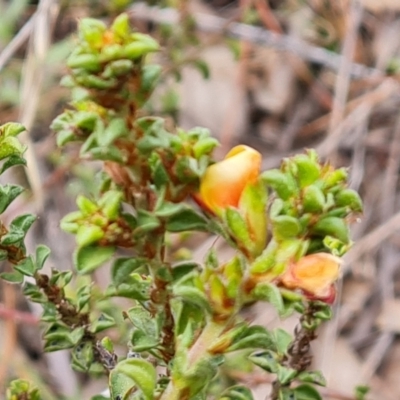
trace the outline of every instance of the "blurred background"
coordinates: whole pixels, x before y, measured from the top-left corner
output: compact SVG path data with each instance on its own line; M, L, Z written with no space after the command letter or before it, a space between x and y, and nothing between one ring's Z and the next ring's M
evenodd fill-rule
M349 167L351 188L359 190L365 205L365 213L352 224L353 249L346 256L334 320L322 332L313 350L315 367L323 370L330 384L322 392L325 399L358 400L354 388L359 384L371 387L367 399L396 400L400 399L400 216L399 199L400 139L400 0L172 0L140 2L124 0L84 0L56 1L0 0L0 122L19 121L28 128L23 140L28 146L28 168L8 175L6 180L20 183L28 189L26 196L14 203L5 216L6 223L16 214L32 212L40 216L28 235L28 250L43 242L52 249L51 264L62 270L72 269L73 238L59 230L59 219L73 209L77 193L91 193L96 164L77 164L79 147L57 148L54 134L48 129L51 122L68 104L69 92L58 84L65 71L66 58L74 45L77 22L83 17L94 17L109 21L121 11L128 11L135 29L152 35L161 42L162 50L151 60L163 66L162 82L151 99L147 111L167 118L169 124L185 127L205 126L222 142L215 156L220 158L237 143L249 144L264 154L264 169L278 166L282 158L312 147L326 160L337 166ZM40 308L26 302L17 287L0 282L0 399L9 380L16 376L35 381L45 400L66 399L88 399L106 387L106 383L71 371L67 351L43 355L40 334ZM199 260L213 243L207 237L173 237L171 250L182 248ZM261 371L236 371L235 378L250 385L258 399L265 399L271 381ZM258 323L293 328L294 320L281 321L264 303L251 309L248 316ZM96 282L103 288L108 282L108 273L105 269L96 271Z

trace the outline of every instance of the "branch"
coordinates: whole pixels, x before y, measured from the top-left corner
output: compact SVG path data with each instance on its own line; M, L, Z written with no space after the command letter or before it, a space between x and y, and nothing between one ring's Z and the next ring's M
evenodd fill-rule
M223 33L230 37L242 40L246 40L256 44L273 47L279 50L286 51L294 54L307 61L322 65L333 70L338 71L343 62L343 56L320 47L314 46L298 38L291 36L274 32L258 27L236 22L231 22L223 18L209 14L197 13L193 13L192 15L199 30L210 33ZM130 10L133 19L148 20L159 24L161 23L173 25L179 23L179 11L169 8L150 7L143 3L139 3L132 6ZM383 72L375 68L371 68L359 63L349 63L350 77L358 79L373 77L381 77L385 76Z

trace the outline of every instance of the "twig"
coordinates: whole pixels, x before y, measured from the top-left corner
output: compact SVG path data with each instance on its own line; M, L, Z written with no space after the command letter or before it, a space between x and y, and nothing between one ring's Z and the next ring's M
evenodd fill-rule
M338 54L317 46L313 46L302 40L291 36L280 34L266 30L262 28L241 23L233 22L227 23L228 21L223 18L217 16L200 13L193 13L193 17L196 22L197 28L205 32L216 33L224 33L229 36L241 40L245 40L262 45L273 47L283 51L287 51L297 55L304 60L323 65L333 70L338 70L342 60L342 56ZM157 7L150 7L143 3L136 3L129 9L133 19L149 20L156 23L177 24L179 16L176 10L169 8L162 9ZM351 63L350 68L350 74L353 78L384 77L383 73L377 69L368 67L364 65L356 63Z
M25 127L27 131L21 134L20 138L23 143L27 145L27 151L25 154L28 166L26 172L36 203L37 210L42 211L44 204L44 195L42 187L39 168L33 145L27 132L33 125L36 114L38 108L41 88L44 76L44 67L45 59L50 43L51 31L53 23L58 13L58 5L56 0L41 0L35 14L33 30L29 45L28 53L24 65L22 73L22 79L20 87L20 111L19 120Z
M35 19L36 14L34 14L24 25L8 44L3 50L0 54L0 73L7 63L17 50L21 47L23 43L27 41L34 27Z
M342 120L344 115L346 102L348 93L351 75L351 68L352 60L356 45L358 29L361 22L362 12L362 6L357 0L353 0L350 4L350 15L348 20L347 29L343 45L342 57L340 61L339 70L336 79L335 86L333 107L330 122L329 131L328 135L332 135L335 129L337 133L339 136L341 132L336 130L338 125Z

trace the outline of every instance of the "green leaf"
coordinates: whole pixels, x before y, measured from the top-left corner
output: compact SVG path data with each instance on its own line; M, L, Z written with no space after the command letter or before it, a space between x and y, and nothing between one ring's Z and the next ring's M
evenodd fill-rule
M98 147L97 147L90 149L90 152L94 159L105 161L112 161L123 164L126 163L126 156L120 149L115 146L111 145L108 146Z
M24 214L26 215L21 215L17 217L11 222L10 227L10 231L19 230L25 233L23 234L27 234L26 233L36 219L36 216L35 216L31 214Z
M278 243L274 240L270 240L268 245L260 256L256 258L254 262L250 265L250 272L253 274L259 274L264 273L272 269L276 263L276 255L278 248Z
M86 247L92 244L97 242L104 237L105 234L102 228L98 226L94 225L80 225L76 234L76 241L78 246L81 247Z
M115 387L113 378L117 375L122 375L130 380L131 389L135 386L141 390L145 400L154 400L154 392L156 385L157 376L156 371L153 365L147 361L142 359L127 359L118 363L115 369L110 373L110 384L112 396L114 399L118 394L119 388Z
M261 348L261 349L265 348L266 349L271 348L273 341L271 334L266 328L258 325L253 325L241 331L239 336L234 338L232 344L228 347L227 351L234 351L242 349Z
M193 271L198 270L199 270L199 264L193 261L185 261L178 264L175 264L172 269L172 280L175 282L188 275Z
M123 199L123 195L122 192L115 190L110 190L102 195L101 199L98 202L98 204L105 217L110 221L116 220L119 215L119 212L121 207L121 203Z
M11 155L3 164L1 168L0 169L0 175L8 169L13 166L19 165L23 165L26 166L26 160L22 157L19 155Z
M161 222L160 222L159 218L152 213L148 211L140 209L138 210L137 227L133 233L135 236L144 234L142 233L144 232L148 232L152 231L156 229L160 226Z
M296 396L296 400L323 400L322 396L319 393L315 388L310 385L306 384L301 384L303 385L300 385L294 389L294 392Z
M126 136L128 133L128 129L125 120L122 118L113 118L101 134L97 136L98 143L101 147L110 145L117 139Z
M91 332L96 333L98 333L103 331L116 325L114 318L109 315L105 313L102 313L98 319L92 323L91 324L90 328Z
M212 137L204 137L206 138L200 139L194 144L192 151L196 159L200 159L202 156L210 154L219 144L218 140Z
M159 332L157 325L157 319L151 314L141 306L137 306L128 310L127 315L129 319L135 327L143 332L150 337L154 337L158 336Z
M280 328L278 328L273 331L274 341L277 351L280 354L285 354L287 351L289 346L293 340L292 336L287 332Z
M0 138L3 137L8 137L12 136L13 137L18 135L24 131L26 130L24 126L22 124L13 122L10 122L0 126Z
M134 330L131 337L131 344L132 350L136 352L140 352L147 351L153 349L159 345L160 344L158 338L149 336L144 332L140 330Z
M4 186L0 185L0 214L4 212L11 203L18 195L24 191L24 188L20 186L14 185L6 185Z
M75 346L72 352L72 366L75 370L83 372L87 372L90 368L94 362L94 355L93 346L91 342L87 341L82 343L82 342Z
M207 298L203 292L199 288L183 285L173 286L173 293L175 297L179 297L188 302L195 305L208 311L210 310L210 306Z
M297 374L297 370L290 368L282 367L284 366L279 365L276 374L277 372L277 379L282 385L286 385L290 384Z
M82 274L86 274L93 271L107 261L112 257L115 251L115 247L106 247L90 246L79 248L74 254L74 264L78 272Z
M302 371L297 377L298 381L312 383L322 386L326 386L326 380L320 371Z
M355 394L356 400L366 400L366 396L370 390L370 387L363 385L357 385L355 389Z
M23 275L19 272L15 270L14 272L8 273L9 272L0 273L0 278L10 283L18 283L18 284L22 283L24 279Z
M210 71L208 65L205 61L201 59L197 59L192 62L192 64L202 75L203 79L209 79L210 75Z
M45 262L50 254L50 250L47 246L43 245L39 245L36 249L36 260L35 258L36 269L39 270L43 268Z
M278 239L284 239L296 237L301 231L301 226L299 222L296 218L290 216L284 215L280 215L272 219L272 223L274 236Z
M276 192L281 199L286 200L293 196L298 192L298 188L296 183L292 176L283 172L278 169L273 169L266 171L261 174L261 179Z
M324 236L331 236L336 238L340 240L344 243L349 243L349 229L344 219L336 217L327 217L319 220L312 228L312 233Z
M238 385L229 388L224 391L219 398L219 400L252 400L254 399L250 389L244 386Z
M352 211L357 212L362 212L363 210L363 206L362 201L358 193L355 191L351 189L343 189L339 191L335 197L335 200L336 206L348 206Z
M117 286L125 282L127 278L132 272L141 267L147 264L147 260L143 258L125 257L127 258L119 258L114 261L111 272L112 279L113 283Z
M300 187L303 188L315 182L320 176L321 168L317 161L312 160L308 155L300 154L293 157L293 161L297 167L297 178L299 182Z
M269 283L260 283L253 289L252 294L255 298L262 301L266 301L272 304L279 313L284 312L284 305L281 293L280 292L276 285Z
M175 215L183 212L189 208L183 203L173 203L165 201L164 201L157 207L155 211L155 215L162 218L169 218Z
M36 271L37 271L36 264L33 262L32 257L27 257L18 264L14 266L14 269L18 271L24 275L27 276L33 277Z
M91 298L92 290L92 285L84 285L78 289L76 297L77 310L80 312L89 302Z
M275 373L278 369L279 365L279 361L277 355L273 351L269 350L265 350L265 351L253 353L253 354L249 356L250 361L261 368L268 372L273 373Z
M11 136L7 137L1 137L0 135L0 160L14 155L21 156L24 152L26 148L17 138Z
M91 73L95 73L100 71L102 67L98 55L92 54L71 54L67 61L67 66L72 69L77 68L85 70Z
M235 239L243 246L248 250L250 250L254 247L252 238L249 231L250 227L248 227L247 222L238 210L230 207L225 210L224 217L229 228Z
M172 232L197 231L208 231L208 223L206 219L201 215L197 213L191 208L187 208L174 215L168 220L166 225L167 231Z
M304 189L303 198L303 208L304 212L319 213L323 211L325 204L325 197L322 190L318 187L314 185L310 185Z

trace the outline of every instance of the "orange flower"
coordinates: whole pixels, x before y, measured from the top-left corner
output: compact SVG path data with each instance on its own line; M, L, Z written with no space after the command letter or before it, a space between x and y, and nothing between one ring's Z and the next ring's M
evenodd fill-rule
M341 259L330 254L324 253L318 253L303 257L298 262L290 264L287 270L279 280L287 289L299 289L303 291L307 297L313 300L320 300L329 303L333 303L335 296L335 291L334 284L339 276Z
M251 183L255 183L260 173L261 163L262 158L260 153L252 148L244 145L240 145L233 148L222 161L216 163L208 167L201 181L199 201L209 210L218 213L219 210L229 207L229 206L237 208L242 193L247 184Z

